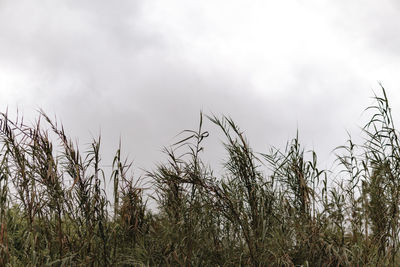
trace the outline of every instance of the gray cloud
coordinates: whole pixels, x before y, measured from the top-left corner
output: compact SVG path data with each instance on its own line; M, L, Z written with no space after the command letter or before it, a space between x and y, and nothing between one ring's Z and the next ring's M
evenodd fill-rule
M365 1L339 1L330 7L335 9L335 14L334 18L336 27L349 37L349 41L357 43L365 43L373 49L377 50L382 56L397 58L399 56L400 38L398 34L400 27L399 14L400 16L400 2L393 0L385 0L377 2L372 0Z
M121 136L127 153L134 159L137 166L148 168L161 159L161 147L177 141L173 138L180 130L197 127L199 111L230 115L245 131L257 151L265 151L268 145L284 146L287 139L293 137L298 126L301 137L309 148L315 147L326 159L331 150L346 139L346 129L358 130L354 123L359 121L361 112L370 101L372 83L369 79L375 73L375 66L384 63L387 58L372 44L381 42L373 36L383 28L389 32L381 39L390 39L397 26L392 15L393 23L382 23L375 31L371 25L363 29L367 15L374 14L375 5L371 1L365 11L354 18L348 15L357 7L341 3L332 10L319 5L290 1L298 11L287 14L279 13L288 9L282 5L269 2L267 7L260 2L248 6L243 2L237 1L231 6L206 2L194 6L179 1L146 3L135 1L78 1L44 1L40 6L30 1L2 1L0 5L0 79L0 105L21 106L30 115L34 109L40 107L61 119L73 137L78 136L83 143L101 131L104 142L105 160L109 160ZM221 162L219 140L220 136L212 125L208 125L212 132L209 148L206 153L211 162ZM287 19L298 14L292 22ZM394 44L392 53L398 55ZM385 68L392 71L393 65Z

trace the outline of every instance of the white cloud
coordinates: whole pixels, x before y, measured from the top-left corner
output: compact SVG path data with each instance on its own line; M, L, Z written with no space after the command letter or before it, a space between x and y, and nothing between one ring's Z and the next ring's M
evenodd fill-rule
M400 96L395 90L400 82L398 57L399 51L398 24L399 6L395 1L302 1L298 0L276 1L160 1L43 1L40 6L35 1L1 1L0 6L0 105L18 105L29 112L39 107L57 115L76 136L87 136L89 132L96 134L101 127L107 154L116 144L121 133L128 150L139 166L149 167L160 158L159 148L172 142L171 138L182 129L195 127L199 110L230 115L246 130L252 144L262 151L269 144L281 144L294 135L297 125L305 142L326 154L346 138L346 129L359 122L361 112L370 101L371 88L377 88L377 81L383 81L396 104Z

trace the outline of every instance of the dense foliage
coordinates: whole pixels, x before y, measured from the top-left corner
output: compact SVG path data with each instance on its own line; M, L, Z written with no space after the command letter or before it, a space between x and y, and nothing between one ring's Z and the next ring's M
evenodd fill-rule
M336 174L318 168L316 153L303 150L297 136L288 143L286 150L271 149L268 153L255 153L236 124L229 118L205 117L221 129L226 140L224 145L228 155L222 176L218 178L202 160L203 140L209 136L203 128L203 114L197 130L184 131L182 140L165 150L168 161L146 175L152 181L148 196L129 171L130 164L121 158L121 149L115 155L110 179L106 178L100 160L100 139L94 140L89 149L82 154L65 134L64 129L41 112L35 126L28 126L19 120L11 120L5 113L0 115L0 219L0 266L279 266L400 265L399 257L400 153L399 133L395 129L384 89L381 96L375 96L375 105L369 108L372 112L371 120L364 127L365 142L358 146L350 140L336 151L340 171ZM107 195L103 185L109 182L113 185L112 195ZM149 196L157 206L150 208L146 200Z

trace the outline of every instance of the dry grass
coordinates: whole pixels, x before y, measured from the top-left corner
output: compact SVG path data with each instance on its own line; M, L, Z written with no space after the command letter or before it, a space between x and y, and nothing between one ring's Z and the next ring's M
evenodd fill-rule
M334 176L318 167L317 156L314 152L305 152L297 135L283 152L276 149L260 154L254 153L240 129L229 117L205 117L219 127L225 136L225 148L228 153L223 177L216 177L201 159L204 139L208 137L208 132L203 129L203 117L201 113L198 130L184 130L182 140L165 151L169 163L157 166L156 171L148 172L155 193L151 196L157 204L157 212L147 206L146 196L138 185L139 180L129 176L130 163L121 158L121 145L117 150L112 165L111 179L113 187L113 195L108 197L103 189L107 179L101 167L100 138L93 141L89 149L83 153L68 138L63 128L40 111L36 125L30 126L23 124L21 118L12 121L6 113L0 114L0 231L0 266L251 266L354 266L399 265L400 144L399 135L394 126L386 93L382 89L382 96L375 96L375 105L368 108L372 113L371 119L364 128L365 143L357 145L350 140L337 149L338 161L342 171ZM261 171L261 165L269 167L269 173ZM335 184L330 177L336 177Z

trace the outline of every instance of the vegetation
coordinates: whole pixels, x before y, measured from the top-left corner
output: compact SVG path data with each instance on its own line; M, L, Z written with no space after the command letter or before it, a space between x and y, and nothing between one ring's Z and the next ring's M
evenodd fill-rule
M0 226L0 266L323 266L399 265L400 232L400 146L399 135L394 126L385 90L381 96L375 96L375 105L368 108L373 114L364 128L365 142L358 146L351 140L336 150L339 173L319 169L315 152L305 152L297 136L289 142L285 150L272 149L267 153L254 153L242 131L229 117L201 116L198 130L184 130L182 140L165 150L168 161L146 175L152 181L148 195L139 185L139 180L129 174L130 163L121 158L121 145L114 156L110 180L105 177L100 158L100 138L94 141L83 154L67 136L64 129L42 112L34 126L27 126L18 118L12 121L5 112L0 115ZM208 119L220 128L225 137L224 145L228 155L222 177L217 177L201 158L204 140L209 133L203 129L203 118ZM113 195L107 196L104 183L112 184ZM146 202L150 196L157 207L150 207Z

